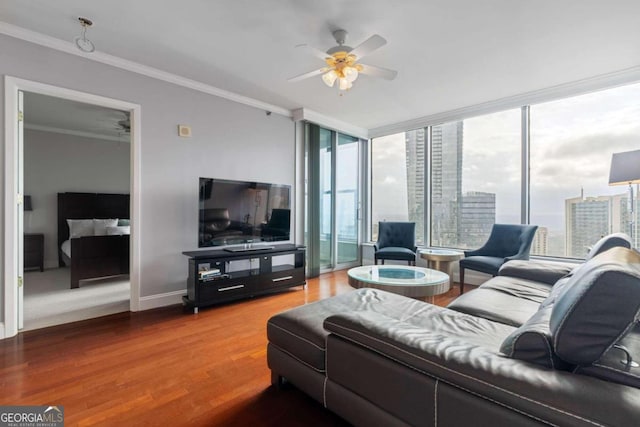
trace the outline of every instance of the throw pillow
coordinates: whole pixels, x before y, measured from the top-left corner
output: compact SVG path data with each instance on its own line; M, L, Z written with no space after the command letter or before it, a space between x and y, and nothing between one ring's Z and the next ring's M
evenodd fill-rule
M129 235L130 233L130 226L110 226L112 227L107 227L106 231L106 235Z
M103 235L107 235L107 228L117 226L118 222L118 219L93 219L94 231L94 235L99 236Z
M69 239L76 238L86 236L90 236L94 235L94 227L92 219L66 219L69 227Z

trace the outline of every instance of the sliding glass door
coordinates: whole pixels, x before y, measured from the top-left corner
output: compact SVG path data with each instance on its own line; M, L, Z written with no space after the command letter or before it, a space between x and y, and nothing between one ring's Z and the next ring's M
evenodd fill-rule
M359 163L360 142L358 138L346 135L308 123L306 132L307 144L307 185L307 238L309 274L313 276L325 271L344 268L359 264L359 232L360 228L359 217L360 200L359 185L360 168Z
M359 152L359 138L338 134L337 139L336 162L336 195L335 199L336 209L337 252L336 259L338 265L354 263L359 262L358 239L358 219L359 203L358 196L359 170L358 166Z

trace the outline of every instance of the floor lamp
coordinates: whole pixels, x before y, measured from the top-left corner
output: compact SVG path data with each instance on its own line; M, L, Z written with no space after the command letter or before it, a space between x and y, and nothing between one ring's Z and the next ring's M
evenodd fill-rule
M634 214L635 206L633 184L640 184L640 150L626 152L614 153L612 157L609 180L609 185L628 185L630 196L629 233L635 246L639 246L635 234Z

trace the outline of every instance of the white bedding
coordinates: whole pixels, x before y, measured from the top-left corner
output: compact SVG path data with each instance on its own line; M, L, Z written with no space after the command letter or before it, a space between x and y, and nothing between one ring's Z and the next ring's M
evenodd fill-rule
M107 235L130 235L130 226L114 226L112 227L106 227L105 231ZM61 250L67 257L71 258L71 245L70 240L65 240L61 245Z
M65 240L61 245L61 249L64 254L68 257L71 258L71 247L70 240Z

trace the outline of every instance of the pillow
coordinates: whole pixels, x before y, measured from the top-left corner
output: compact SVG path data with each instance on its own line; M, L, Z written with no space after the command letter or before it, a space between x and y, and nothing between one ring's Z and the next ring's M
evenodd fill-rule
M118 226L129 226L130 224L130 219L118 219L117 227Z
M94 227L92 219L66 219L69 227L69 238L77 238L85 236L90 236L94 235Z
M553 304L549 325L553 338L553 347L557 355L567 362L577 365L589 365L599 360L621 337L625 335L637 320L640 309L640 254L632 250L621 247L614 247L584 263L569 279Z
M130 226L111 226L106 228L106 235L129 235L130 233Z
M109 227L113 227L118 225L118 219L93 219L94 235L98 236L103 235L107 235L106 229Z
M549 328L549 320L552 312L553 304L538 310L533 316L522 325L510 334L503 342L499 350L508 357L526 361L547 367L553 369L568 369L567 364L557 357L552 346L552 337Z

